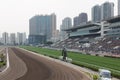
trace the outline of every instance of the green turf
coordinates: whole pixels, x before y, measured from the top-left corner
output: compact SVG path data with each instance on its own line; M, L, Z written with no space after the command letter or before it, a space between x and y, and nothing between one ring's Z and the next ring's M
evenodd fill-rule
M112 71L112 75L116 77L120 78L120 59L114 58L110 58L104 57L94 56L82 54L73 52L68 52L68 56L70 59L71 57L73 61L71 62L77 65L86 67L94 70L98 70L99 68L103 68L108 69ZM61 55L61 51L57 50L54 50L42 48L34 47L26 46L22 46L22 48L24 48L28 50L32 51L45 55L52 57L57 58Z

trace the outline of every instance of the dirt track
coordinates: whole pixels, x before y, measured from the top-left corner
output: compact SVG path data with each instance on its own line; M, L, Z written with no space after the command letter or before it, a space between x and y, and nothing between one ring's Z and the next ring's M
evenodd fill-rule
M0 80L15 80L20 77L21 77L27 72L27 68L26 65L20 58L15 55L11 49L9 49L9 57L10 67L4 72L0 72Z
M81 73L71 68L64 66L61 64L57 63L53 61L48 60L42 57L29 53L29 52L14 48L12 48L12 51L19 57L24 61L27 67L27 71L24 76L23 76L16 80L90 80L90 79Z

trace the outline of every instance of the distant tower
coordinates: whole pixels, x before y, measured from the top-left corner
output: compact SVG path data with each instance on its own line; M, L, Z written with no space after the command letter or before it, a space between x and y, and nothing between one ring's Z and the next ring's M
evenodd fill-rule
M16 43L16 37L15 33L11 33L10 36L10 43L11 45L15 45Z
M52 31L52 37L54 38L56 34L56 29L57 31L56 26L56 16L53 12L53 14L51 14L51 19L52 25L51 23Z
M114 3L110 2L104 2L106 3L102 4L101 9L101 19L103 20L108 19L114 16Z
M16 44L17 43L19 45L24 45L26 41L26 33L19 33L18 31L17 36Z
M6 33L5 31L2 35L2 41L4 45L7 45L9 43L9 39L7 31Z
M81 13L79 16L79 18L80 24L85 23L89 20L88 19L87 13Z
M79 24L78 20L79 22L78 18L79 19L76 15L76 17L74 17L73 24L74 27L78 26Z
M68 35L66 32L65 30L64 32L64 29L68 29L72 27L72 19L68 17L67 17L62 20L62 24L60 28L60 34L61 40L65 39L69 36Z
M89 20L88 19L87 13L83 13L79 14L79 16L74 17L73 24L74 27L78 26L83 23L85 23Z
M101 20L101 6L97 5L95 5L92 9L92 22L100 22Z
M120 15L120 0L118 0L118 15Z
M34 45L39 44L43 44L47 41L51 41L52 37L53 37L56 30L56 15L54 14L50 14L52 15L37 15L33 17L29 20L29 43L32 44L36 44Z
M62 22L62 29L68 29L72 27L72 19L68 17L67 17L63 19Z

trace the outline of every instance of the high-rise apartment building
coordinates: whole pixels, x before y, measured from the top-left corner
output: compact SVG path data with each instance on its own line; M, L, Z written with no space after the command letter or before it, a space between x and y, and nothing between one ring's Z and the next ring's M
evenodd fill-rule
M89 20L88 19L87 13L81 13L79 16L79 18L80 24L85 23Z
M5 45L9 44L9 37L7 32L4 32L2 35L2 43Z
M25 31L23 34L23 44L27 44L27 39Z
M52 31L52 37L55 38L56 36L56 29L57 31L56 26L56 16L53 12L53 14L51 14L51 21L52 25L51 23Z
M83 13L79 14L79 16L74 17L73 24L74 27L79 26L79 25L87 22L88 20L88 18L87 13Z
M118 15L120 15L120 0L118 0Z
M26 41L26 33L19 33L18 31L17 36L16 44L17 43L19 45L24 45Z
M77 15L75 18L74 16L73 23L74 28L75 27L81 24L79 22L79 17Z
M10 36L10 44L12 45L16 45L16 37L15 33L11 33Z
M63 19L62 22L62 29L68 29L72 27L72 19L68 17L67 17Z
M65 32L67 31L64 31L64 29L68 29L72 27L72 19L68 17L67 17L62 20L62 24L60 28L60 34L61 40L66 39L66 37L69 35Z
M114 3L110 2L106 2L102 4L101 9L101 19L104 20L108 19L114 16Z
M54 30L56 29L56 15L54 14L50 14L52 15L48 15L42 16L44 15L39 15L32 17L29 21L29 43L32 44L42 44L46 42L46 41L50 41L54 34Z
M101 20L101 6L97 5L95 5L94 7L93 5L92 12L92 22L100 22Z

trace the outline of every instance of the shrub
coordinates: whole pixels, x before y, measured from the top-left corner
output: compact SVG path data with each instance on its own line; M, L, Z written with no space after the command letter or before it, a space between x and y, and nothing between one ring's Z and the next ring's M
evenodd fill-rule
M120 60L120 57L113 56L105 55L104 56L104 57L115 58L119 58Z
M99 56L99 54L95 54L95 56Z
M98 75L93 74L95 75L93 75L93 80L98 80Z

